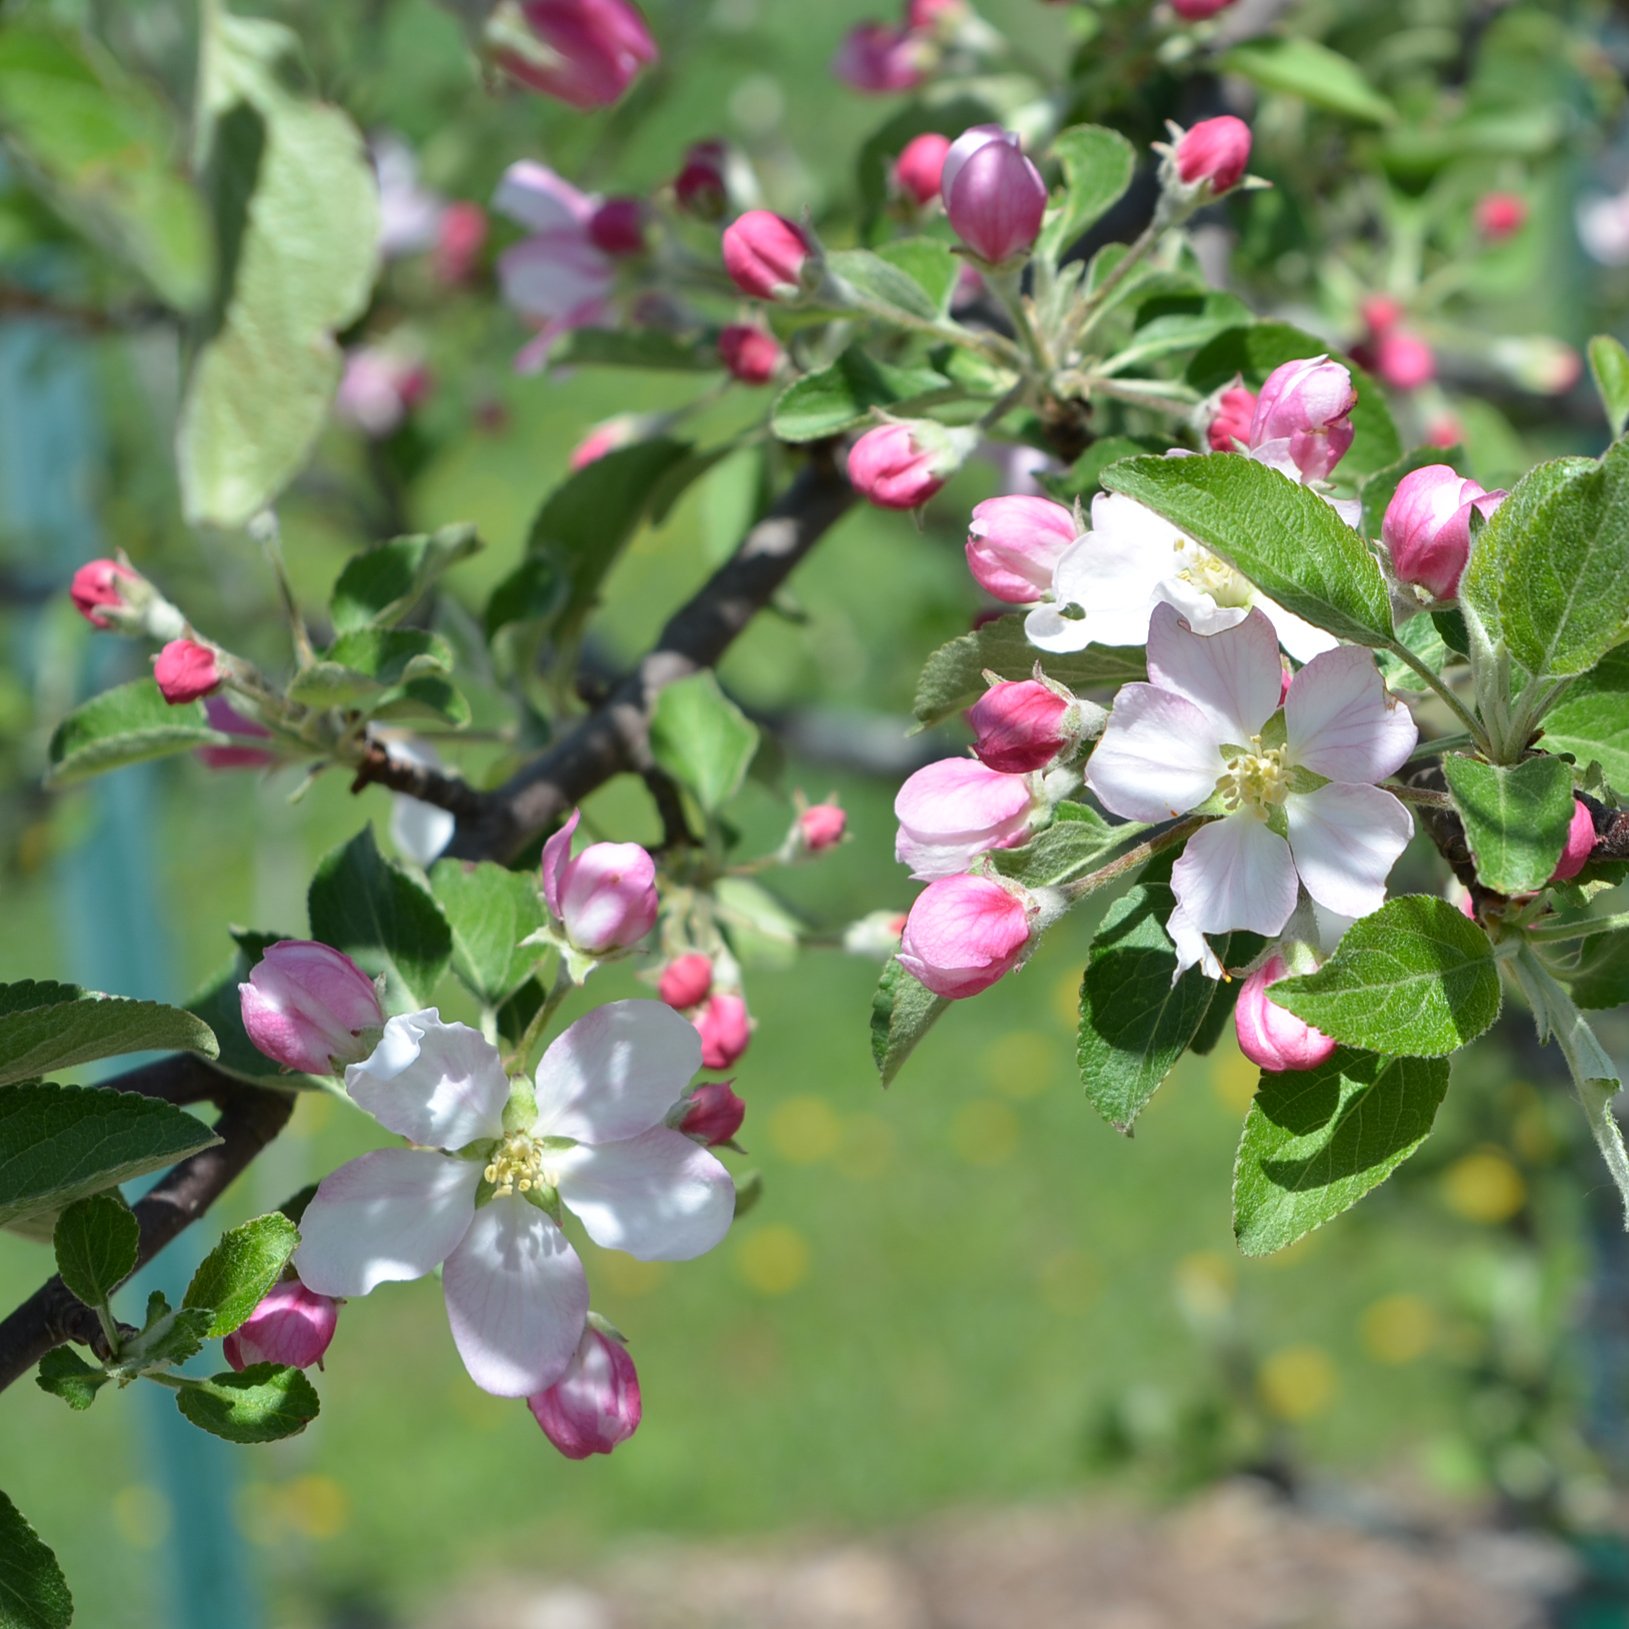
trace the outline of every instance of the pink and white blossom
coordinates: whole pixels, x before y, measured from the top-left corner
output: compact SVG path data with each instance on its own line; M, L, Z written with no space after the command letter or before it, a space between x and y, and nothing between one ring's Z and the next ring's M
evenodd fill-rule
M795 299L802 293L818 265L814 246L806 233L793 222L768 210L752 210L737 218L722 234L722 258L726 272L741 292L755 298L775 300Z
M319 1365L337 1330L338 1306L334 1299L311 1291L296 1279L279 1282L257 1305L246 1321L223 1339L223 1355L231 1368L237 1372L253 1364L266 1362L301 1368Z
M1236 1037L1242 1054L1264 1071L1271 1073L1311 1070L1326 1061L1336 1049L1336 1042L1271 999L1267 987L1287 974L1284 957L1275 954L1245 980L1238 995L1234 1013Z
M844 36L830 67L835 77L854 90L867 94L890 94L912 89L922 81L932 51L913 30L877 22L865 22L855 25Z
M580 819L580 811L573 810L571 817L544 845L541 871L544 900L572 946L593 957L632 947L652 929L658 912L654 862L648 852L635 843L593 843L574 858L571 854L572 839Z
M691 1014L691 1020L700 1039L702 1068L714 1071L730 1068L746 1052L751 1040L752 1022L746 1002L738 991L719 991L709 996L704 1005Z
M1462 477L1447 464L1432 464L1412 471L1401 479L1384 513L1381 536L1398 581L1421 589L1439 601L1454 598L1470 552L1472 512L1490 518L1507 494L1502 490L1488 492L1475 481Z
M713 967L711 959L701 952L687 952L676 957L663 968L658 981L658 995L669 1006L680 1009L688 1009L699 1005L707 999L712 987Z
M996 598L1011 604L1031 604L1041 600L1053 585L1054 573L1060 560L1081 535L1071 508L1041 496L1011 495L987 499L973 508L966 546L967 565L978 584Z
M847 820L846 811L837 803L827 802L809 806L801 811L797 818L795 828L797 842L810 853L819 853L832 847L841 841L845 833Z
M1349 369L1324 355L1287 362L1272 371L1262 385L1247 439L1251 456L1301 482L1326 480L1351 446L1355 434L1350 415L1358 400Z
M325 1076L366 1057L375 1044L375 1035L385 1021L374 982L349 956L321 942L284 940L269 946L239 988L241 1017L248 1038L260 1052L287 1068L309 1074Z
M1243 179L1251 152L1252 136L1248 125L1233 115L1222 115L1198 123L1183 133L1177 141L1172 154L1172 162L1176 175L1185 187L1205 189L1219 195L1231 189Z
M951 146L949 138L938 132L927 132L912 139L900 152L893 167L893 178L899 192L924 208L940 197L944 165Z
M964 872L981 853L1022 844L1031 834L1046 805L1029 776L1001 773L969 758L948 758L925 766L907 778L896 797L894 809L899 825L895 848L896 860L908 866L914 879L929 880Z
M702 1082L693 1090L678 1124L679 1130L706 1146L713 1147L730 1142L743 1124L747 1105L732 1089L732 1080Z
M499 51L497 62L508 73L531 88L583 111L612 105L621 98L642 68L657 59L658 50L640 9L630 0L520 0L520 14L533 37L524 47Z
M997 682L967 711L966 718L975 735L974 754L986 767L1008 775L1021 775L1043 769L1078 742L1080 710L1071 697L1045 683L1033 680Z
M901 966L934 994L950 999L965 999L990 987L1015 968L1027 953L1039 910L1038 903L1019 885L988 877L960 875L936 879L919 895L907 917L898 954Z
M1591 858L1595 847L1597 836L1593 817L1589 808L1582 800L1575 798L1574 810L1560 858L1550 879L1551 883L1568 881L1577 876Z
M549 1441L569 1460L582 1460L594 1454L607 1454L633 1434L642 1418L642 1401L635 1365L624 1343L590 1324L586 1327L577 1350L565 1372L551 1387L527 1399L528 1407Z
M1047 189L1038 171L1022 151L1018 135L999 126L985 125L967 130L950 145L941 170L941 192L950 226L974 255L988 264L999 265L1026 254L1038 236L1047 204Z

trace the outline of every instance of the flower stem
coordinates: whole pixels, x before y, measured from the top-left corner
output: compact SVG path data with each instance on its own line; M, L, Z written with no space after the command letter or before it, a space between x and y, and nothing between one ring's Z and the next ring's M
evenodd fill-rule
M1110 295L1151 250L1163 234L1166 224L1156 217L1132 243L1125 254L1106 276L1101 284L1084 298L1071 332L1066 333L1065 346L1080 346L1100 319L1111 307Z
M1214 817L1206 816L1190 816L1126 851L1109 864L1066 885L1060 890L1072 904L1127 875L1164 850L1184 841Z
M1540 941L1558 943L1572 941L1629 928L1629 912L1620 912L1611 915L1570 922L1560 921L1537 924L1527 930L1530 937Z
M574 987L565 956L562 954L553 987L527 1025L512 1053L512 1064L522 1072L530 1074L533 1066L533 1057L550 1020L562 1002Z
M1457 696L1423 661L1401 641L1394 639L1388 642L1386 648L1413 669L1449 707L1464 725L1473 743L1487 756L1492 757L1491 744L1482 724Z
M290 628L298 664L302 669L311 666L315 660L315 651L287 571L280 540L280 527L275 513L268 508L252 519L248 527L251 536L259 543L276 582Z
M1403 784L1386 783L1384 789L1403 802L1426 808L1453 811L1455 806L1451 796L1440 791Z

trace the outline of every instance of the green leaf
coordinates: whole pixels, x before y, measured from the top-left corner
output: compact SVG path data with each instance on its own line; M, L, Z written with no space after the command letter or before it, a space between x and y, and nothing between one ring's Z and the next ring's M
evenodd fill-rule
M217 0L203 5L195 159L219 235L221 285L187 379L177 439L184 512L190 523L237 528L264 509L303 467L326 418L342 370L336 335L364 312L376 273L379 205L374 175L359 133L342 111L315 100L302 63L298 35L275 21L232 17Z
M126 683L100 694L75 709L56 728L49 743L46 785L56 791L110 770L204 746L226 744L228 737L210 727L201 704L169 705L151 678Z
M387 1003L387 1011L404 1002L409 1009L423 1006L452 958L452 937L446 921L430 892L402 867L385 859L378 850L370 824L348 843L328 854L318 867L307 896L312 937L350 955L371 973L384 972L398 988L400 1002Z
M225 1232L198 1267L183 1298L183 1309L211 1309L214 1316L206 1332L208 1338L221 1338L239 1327L278 1281L300 1238L295 1224L278 1211L245 1222Z
M355 707L375 702L412 681L427 677L445 677L452 667L453 655L445 640L423 630L363 627L342 635L314 663L297 673L287 691L292 700L314 708Z
M28 175L42 183L49 201L78 229L135 268L170 305L188 311L201 304L208 293L212 258L208 222L199 195L175 165L180 134L175 116L151 90L88 37L52 29L41 22L12 17L0 31L0 123Z
M60 1398L74 1411L84 1411L90 1407L98 1391L110 1378L102 1368L89 1364L66 1346L54 1348L41 1359L35 1383L43 1390Z
M1268 990L1273 1000L1342 1044L1411 1057L1443 1056L1458 1050L1489 1028L1499 1013L1501 989L1491 947L1484 932L1447 901L1429 895L1403 895L1349 927L1332 958L1314 973L1275 982Z
M1085 804L1059 805L1053 822L1024 846L992 852L990 858L996 871L1030 888L1064 886L1097 867L1109 853L1143 828L1133 825L1112 827Z
M758 746L759 731L723 693L710 669L663 688L654 706L649 734L652 755L657 765L693 795L704 812L715 815L739 789Z
M1594 669L1571 686L1562 700L1543 718L1543 744L1548 751L1570 754L1582 770L1597 762L1607 782L1621 794L1629 795L1629 649L1621 648L1609 653Z
M1056 260L1123 195L1130 185L1136 166L1136 152L1129 141L1116 131L1093 125L1079 125L1062 130L1053 140L1050 154L1060 162L1064 173L1064 187L1049 210L1035 249L1037 254Z
M101 1193L72 1202L59 1214L52 1237L58 1272L72 1294L92 1309L101 1306L137 1266L140 1237L139 1225L133 1213L117 1193Z
M1387 126L1397 119L1395 108L1371 86L1360 68L1348 58L1306 36L1297 35L1244 41L1225 52L1218 65L1221 71L1240 75L1264 90L1294 95L1317 107L1367 123Z
M1366 645L1384 644L1392 635L1390 600L1380 568L1359 537L1316 493L1251 458L1222 453L1188 458L1138 458L1117 463L1104 473L1104 487L1133 497L1236 567L1259 589L1292 612L1342 638Z
M619 329L579 328L564 335L556 343L550 354L551 366L557 370L578 366L598 366L674 372L713 372L721 366L716 350L655 328Z
M1432 673L1441 676L1448 662L1450 651L1434 615L1415 615L1400 623L1396 635L1398 643L1419 658ZM1379 667L1385 683L1393 690L1404 689L1423 692L1431 688L1416 669L1390 649L1378 652Z
M1243 1254L1260 1257L1284 1248L1352 1206L1414 1152L1428 1134L1448 1084L1449 1067L1446 1059L1382 1056L1340 1048L1322 1066L1302 1072L1263 1073L1245 1123L1235 1167L1233 1196L1234 1230Z
M432 891L452 933L452 971L486 1005L495 1007L532 973L540 954L537 946L522 948L519 942L545 923L545 915L535 872L510 870L489 861L476 863L452 859L437 861L430 873Z
M391 627L405 617L448 569L477 552L483 546L473 526L459 523L438 529L435 533L399 537L370 548L352 557L340 573L330 600L330 611L336 632L343 635L365 628Z
M924 728L960 714L975 703L988 688L984 675L987 669L1008 680L1028 680L1041 653L1024 639L1022 614L1002 617L943 645L929 657L919 680L914 705L915 718ZM1147 677L1142 648L1092 646L1084 652L1045 656L1046 674L1075 691L1115 687Z
M319 1396L301 1370L269 1363L251 1365L239 1372L223 1372L205 1380L191 1380L176 1394L178 1410L193 1424L226 1440L242 1444L264 1443L298 1434L319 1414Z
M118 1368L124 1373L138 1373L148 1368L165 1367L185 1362L200 1350L214 1318L211 1308L185 1308L172 1310L161 1292L154 1291L149 1296L145 1323L140 1333L123 1347Z
M1629 425L1629 354L1622 342L1609 335L1598 335L1590 340L1587 351L1591 373L1613 437L1621 437Z
M1558 757L1536 756L1514 766L1493 765L1456 753L1443 757L1443 771L1465 826L1480 882L1505 895L1533 892L1546 885L1560 858L1574 811L1573 781L1569 766Z
M876 253L883 260L896 267L921 288L941 316L948 311L960 274L962 264L946 245L931 238L915 237L894 240L878 247Z
M101 1088L27 1084L0 1091L0 1223L63 1207L78 1199L170 1165L220 1140L200 1121L163 1101Z
M0 1086L57 1072L103 1058L144 1051L187 1050L213 1059L219 1050L210 1028L192 1013L166 1005L86 992L70 985L24 983L0 987Z
M1572 999L1579 1008L1596 1010L1615 1008L1629 1002L1629 931L1619 931L1594 935L1580 942L1577 960L1568 967L1555 969L1558 975L1567 981Z
M795 443L825 438L870 420L873 408L895 408L914 399L927 398L954 388L943 374L925 366L899 367L872 358L865 345L857 341L825 368L797 379L776 400L770 425L777 439Z
M750 877L722 877L713 888L719 923L736 958L746 966L762 966L786 969L796 965L804 924L769 890Z
M1176 904L1169 885L1150 882L1135 887L1109 907L1092 943L1080 990L1077 1061L1088 1100L1114 1129L1129 1135L1137 1117L1200 1030L1217 987L1198 965L1176 978L1177 957L1163 925ZM1219 958L1226 962L1226 939L1212 942Z
M1184 350L1195 350L1250 320L1251 314L1244 302L1230 294L1156 291L1140 301L1137 310L1137 324L1124 346L1113 353L1112 372L1119 374L1146 369L1148 363Z
M72 1597L54 1554L40 1539L10 1499L0 1491L0 1629L67 1629L73 1618Z
M865 309L885 320L901 321L911 327L939 323L940 316L938 291L931 293L903 268L866 249L832 251L826 258L827 272L856 293Z
M952 1003L932 993L901 966L896 956L886 963L873 999L870 1025L872 1057L884 1086L890 1085L925 1034Z
M1163 450L1149 438L1134 438L1123 436L1107 436L1093 442L1081 456L1061 475L1039 477L1040 483L1050 496L1068 505L1078 498L1085 502L1101 490L1101 476L1106 468L1122 459Z

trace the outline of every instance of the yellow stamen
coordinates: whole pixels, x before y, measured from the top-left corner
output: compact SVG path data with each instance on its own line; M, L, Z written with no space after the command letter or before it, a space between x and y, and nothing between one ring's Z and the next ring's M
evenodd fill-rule
M1259 819L1267 819L1273 807L1283 803L1288 794L1287 773L1284 750L1280 748L1265 748L1260 733L1251 737L1251 751L1238 753L1224 760L1226 768L1215 784L1225 808L1231 813L1245 807Z

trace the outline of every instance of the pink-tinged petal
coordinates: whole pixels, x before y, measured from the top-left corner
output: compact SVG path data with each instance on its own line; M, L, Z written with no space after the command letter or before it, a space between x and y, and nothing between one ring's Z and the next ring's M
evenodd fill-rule
M495 1198L476 1213L463 1240L447 1259L443 1276L444 1299L455 1343L469 1375L480 1388L496 1396L525 1397L548 1388L566 1371L581 1339L589 1307L589 1291L581 1261L559 1228L542 1212L520 1197Z
M570 860L572 840L580 820L580 810L574 808L568 819L545 843L541 858L541 879L544 898L551 914L558 920L562 914L561 905L565 872Z
M584 326L596 321L613 287L615 273L610 261L589 243L551 236L529 239L505 251L498 259L497 267L504 303L532 319L559 322L567 326Z
M713 1248L726 1234L734 1215L735 1187L727 1170L714 1156L678 1131L659 1125L628 1140L567 1149L551 1162L562 1202L581 1221L591 1240L605 1248L620 1250L644 1260L690 1260Z
M1179 903L1167 919L1166 929L1177 952L1177 964L1172 980L1173 984L1190 966L1199 965L1206 976L1219 981L1223 973L1220 960Z
M1289 763L1309 769L1334 781L1376 783L1396 771L1414 748L1419 734L1410 711L1387 692L1370 653L1357 647L1343 647L1315 657L1293 679L1284 705Z
M442 1023L436 1008L390 1018L371 1057L346 1069L346 1089L355 1101L384 1126L420 1146L456 1150L477 1139L499 1137L510 1087L499 1053L478 1031L459 1023Z
M1191 632L1171 605L1159 605L1149 619L1148 670L1151 682L1190 701L1217 721L1223 741L1246 745L1278 707L1282 675L1277 636L1266 616L1254 611L1235 626L1207 636Z
M1271 936L1278 934L1293 913L1298 893L1295 868L1289 845L1253 814L1242 812L1204 826L1191 837L1172 871L1172 888L1183 911L1198 932L1209 935L1244 929Z
M1085 782L1109 810L1131 820L1161 822L1195 807L1210 796L1222 771L1219 733L1214 719L1191 702L1151 684L1132 683L1118 691L1107 727L1088 761Z
M364 1295L381 1282L416 1280L440 1265L458 1245L470 1226L481 1168L477 1162L453 1160L435 1152L389 1149L367 1153L334 1170L320 1183L300 1222L302 1241L292 1260L304 1285L322 1295L353 1297Z
M1301 880L1315 902L1345 916L1358 919L1381 907L1390 871L1412 836L1413 826L1409 812L1399 800L1379 787L1331 783L1309 794L1291 796L1286 803L1290 844Z
M691 1022L662 1002L636 999L608 1003L577 1020L550 1045L536 1071L539 1135L568 1137L586 1143L612 1142L633 1137L662 1122L701 1065L701 1041Z
M1273 626L1281 646L1297 662L1306 663L1322 653L1336 649L1339 642L1334 636L1295 615L1265 596L1257 595L1253 605L1266 616Z
M511 165L504 173L493 196L492 205L495 210L534 233L563 232L586 228L597 206L594 199L584 194L547 167L532 161L522 161Z

